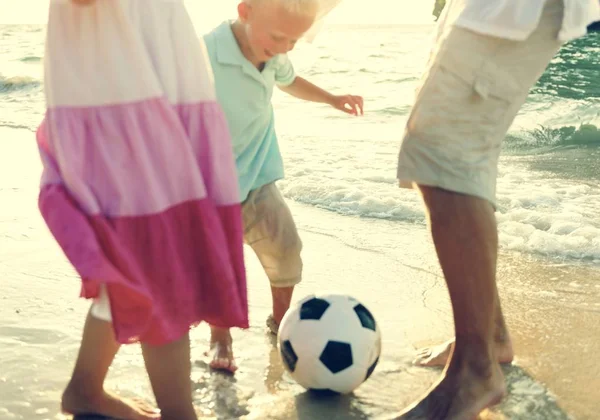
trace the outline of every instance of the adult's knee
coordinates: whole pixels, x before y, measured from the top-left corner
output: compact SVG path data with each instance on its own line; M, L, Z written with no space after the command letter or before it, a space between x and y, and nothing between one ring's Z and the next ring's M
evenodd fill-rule
M423 198L427 211L430 222L435 225L445 226L449 224L460 224L468 221L472 219L479 219L482 215L486 218L491 215L493 218L493 205L487 200L483 198L435 187L419 185L419 189Z

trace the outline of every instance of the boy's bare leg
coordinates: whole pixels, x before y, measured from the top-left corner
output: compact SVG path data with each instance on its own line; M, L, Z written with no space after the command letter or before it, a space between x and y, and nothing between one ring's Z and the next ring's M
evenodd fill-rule
M514 356L512 342L505 323L500 304L496 305L495 324L495 333L494 337L495 347L495 352L499 363L504 364L508 364L512 363ZM417 366L428 367L445 366L452 352L456 340L452 339L443 343L433 346L420 349L414 362ZM496 301L500 302L499 297L496 292Z
M271 286L273 308L272 315L267 320L267 325L271 332L276 335L280 324L285 314L290 307L294 289L294 287L277 287Z
M104 382L109 368L120 346L115 339L111 323L97 319L88 313L78 356L72 377L62 396L62 411L69 414L93 414L126 420L136 420L159 419L161 415L146 403L130 401L119 397L104 390Z
M182 338L166 345L156 346L142 344L142 350L148 374L157 403L161 411L161 420L198 420L194 409L192 395L190 348L189 333Z
M232 338L229 329L211 327L211 337L210 350L205 354L212 357L210 364L211 368L228 372L235 373L238 368L236 364L232 346ZM283 317L289 308L291 303L294 287L272 287L271 288L273 303L273 311L267 320L267 325L273 334L277 334L279 326Z
M232 337L229 329L211 326L210 349L204 354L213 358L208 365L213 369L231 373L235 373L238 368L235 361L232 344Z
M476 418L481 411L500 402L505 394L504 379L495 353L494 334L494 320L496 312L497 294L495 280L498 240L496 222L491 204L485 200L430 187L419 186L428 210L429 222L438 257L446 280L453 308L456 340L454 348L441 380L429 390L426 396L403 412L399 419L437 419L458 420Z

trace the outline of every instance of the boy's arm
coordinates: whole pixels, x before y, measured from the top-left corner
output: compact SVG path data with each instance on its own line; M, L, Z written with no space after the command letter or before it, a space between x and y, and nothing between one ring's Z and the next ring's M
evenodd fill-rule
M354 95L344 95L336 96L324 90L301 77L295 77L294 81L290 84L285 86L279 85L280 89L289 94L297 98L308 101L328 104L337 109L352 115L363 115L363 97Z

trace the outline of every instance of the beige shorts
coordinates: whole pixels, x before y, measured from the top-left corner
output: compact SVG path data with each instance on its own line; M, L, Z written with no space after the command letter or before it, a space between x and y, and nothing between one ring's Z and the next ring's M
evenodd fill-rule
M498 160L503 139L529 92L562 44L556 39L562 23L563 5L562 0L548 0L537 30L525 41L513 41L484 35L454 26L441 28L440 35L417 93L415 102L408 120L399 155L397 176L401 187L411 187L415 184L432 186L485 199L495 205Z
M303 263L301 257L302 243L291 213L280 192L273 182L250 192L246 200L242 205L244 228L244 240L255 252L265 271L273 287L293 287L301 281Z

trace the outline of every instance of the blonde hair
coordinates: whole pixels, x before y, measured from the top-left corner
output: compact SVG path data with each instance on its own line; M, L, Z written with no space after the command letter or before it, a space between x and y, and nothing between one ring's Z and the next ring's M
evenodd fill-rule
M251 5L255 5L268 3L281 5L287 11L291 13L302 15L312 15L319 12L320 4L320 0L243 0L247 3Z

